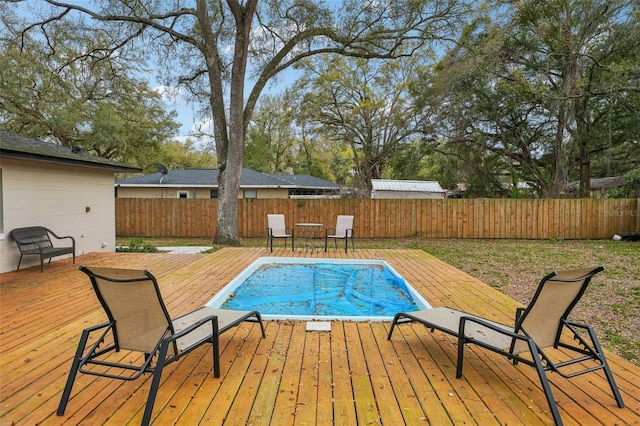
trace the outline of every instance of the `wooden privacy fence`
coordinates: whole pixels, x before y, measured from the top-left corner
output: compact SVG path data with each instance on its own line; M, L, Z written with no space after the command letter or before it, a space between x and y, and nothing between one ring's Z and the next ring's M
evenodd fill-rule
M640 199L447 199L443 200L421 199L333 199L329 200L259 199L238 199L238 237L265 237L266 215L270 213L284 213L288 227L301 222L316 222L328 227L335 226L337 214L355 215L354 228L356 238L392 238L413 237L436 238L561 239L608 239L614 235L640 231ZM124 198L116 200L116 236L124 237L214 237L216 227L217 199L140 199Z

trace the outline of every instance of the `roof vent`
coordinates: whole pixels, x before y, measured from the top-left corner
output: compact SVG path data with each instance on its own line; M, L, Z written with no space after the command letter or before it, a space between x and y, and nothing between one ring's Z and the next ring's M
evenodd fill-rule
M84 149L83 147L79 145L76 145L72 147L72 153L77 154L82 154L84 153Z

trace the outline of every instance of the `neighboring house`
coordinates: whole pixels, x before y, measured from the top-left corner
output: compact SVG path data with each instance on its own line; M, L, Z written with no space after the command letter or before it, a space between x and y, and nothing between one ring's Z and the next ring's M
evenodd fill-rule
M442 199L446 198L447 192L440 185L437 181L396 180L378 179L371 179L372 186L371 199Z
M79 148L72 150L59 146L0 130L0 250L2 254L0 262L0 273L15 270L19 259L19 250L8 234L12 229L30 226L45 226L60 236L71 235L76 239L76 255L92 252L115 252L115 204L113 196L114 172L141 172L139 168L130 167L114 161L86 154ZM25 256L22 261L21 268L40 263L37 256Z
M116 181L116 198L218 198L218 171L214 169L176 169L165 172L160 172ZM338 184L308 175L295 175L265 174L244 167L241 176L239 198L283 198L306 197L328 197L339 193L340 188Z
M590 179L591 198L606 198L611 189L616 188L623 187L626 182L624 177L607 177L603 178L594 178ZM579 181L574 181L569 183L563 193L568 194L578 194L580 189Z

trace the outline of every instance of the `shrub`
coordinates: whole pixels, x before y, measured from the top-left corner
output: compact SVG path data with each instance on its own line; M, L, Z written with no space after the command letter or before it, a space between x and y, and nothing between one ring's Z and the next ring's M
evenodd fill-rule
M145 253L154 253L158 252L157 247L149 244L145 244L142 238L138 238L130 240L128 247L120 247L115 250L118 252L124 252Z
M625 183L623 187L617 188L612 189L609 194L609 198L633 198L640 197L640 169L636 169L628 172L624 175Z

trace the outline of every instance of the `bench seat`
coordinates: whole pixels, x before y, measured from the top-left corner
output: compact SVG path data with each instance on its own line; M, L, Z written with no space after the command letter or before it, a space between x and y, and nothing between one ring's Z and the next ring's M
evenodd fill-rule
M73 255L73 262L75 265L75 239L71 236L59 236L49 229L41 226L32 226L30 227L18 228L11 230L10 235L16 243L20 251L20 259L16 271L19 270L23 255L36 255L40 257L41 272L43 271L44 259L49 259L50 264L51 258L68 254ZM50 237L54 237L56 240L71 239L71 246L54 246Z

